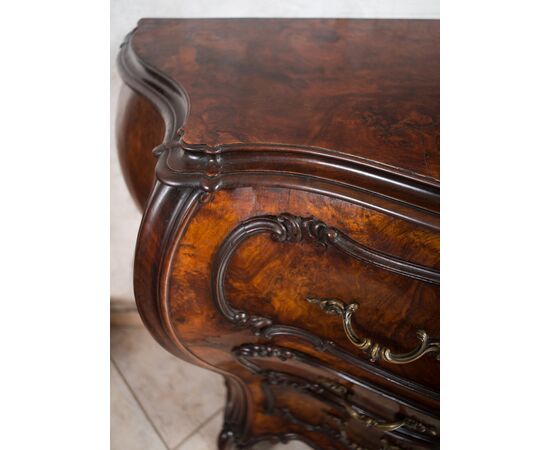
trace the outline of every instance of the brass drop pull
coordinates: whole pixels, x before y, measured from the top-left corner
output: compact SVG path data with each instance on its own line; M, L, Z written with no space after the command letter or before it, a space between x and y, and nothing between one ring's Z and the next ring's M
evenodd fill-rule
M357 412L354 408L349 405L344 405L350 417L363 423L367 427L372 427L384 432L388 432L396 430L403 427L420 433L435 437L438 434L436 429L411 418L405 418L401 420L392 422L381 422L367 415Z
M350 417L363 423L367 427L373 427L384 432L393 431L404 426L405 422L404 420L397 421L393 422L380 422L373 418L369 416L362 414L358 412L349 405L345 405L347 411Z
M352 321L352 315L360 306L356 303L352 303L348 305L337 299L324 299L308 297L308 302L319 306L321 310L327 314L342 316L344 330L349 340L357 347L367 353L371 362L375 362L381 359L384 361L396 364L407 364L417 360L426 354L433 352L439 361L439 355L440 345L439 340L429 338L427 334L424 330L418 330L417 335L420 341L419 347L407 353L398 354L394 353L388 348L381 345L370 338L362 338L358 336L353 328Z

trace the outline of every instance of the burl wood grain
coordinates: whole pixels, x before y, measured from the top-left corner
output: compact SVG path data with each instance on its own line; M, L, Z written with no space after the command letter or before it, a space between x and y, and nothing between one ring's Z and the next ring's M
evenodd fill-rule
M431 336L439 337L439 288L376 268L373 268L330 249L326 250L316 247L309 243L273 243L268 234L251 239L242 246L231 264L226 282L226 294L236 308L256 315L267 316L275 322L299 327L336 343L361 358L366 358L365 354L351 344L345 334L340 317L327 315L320 311L318 306L309 304L306 300L308 296L340 299L346 303L356 302L361 306L354 316L354 328L363 336L371 337L398 352L408 352L417 346L416 330L423 329ZM439 387L439 363L433 358L427 357L411 365L396 366L382 362L378 363L392 371L434 387Z
M187 91L191 100L191 113L185 127L185 140L191 143L217 144L266 142L317 146L354 154L434 178L439 178L439 21L388 20L240 19L166 20L148 19L141 21L131 43L138 56L146 63L160 69Z

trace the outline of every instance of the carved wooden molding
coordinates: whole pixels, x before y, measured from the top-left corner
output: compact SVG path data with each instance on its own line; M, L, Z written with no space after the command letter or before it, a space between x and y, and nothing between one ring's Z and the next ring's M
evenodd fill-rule
M356 203L370 205L387 213L399 214L400 208L408 203L425 211L419 215L408 210L409 219L419 222L424 221L427 226L435 226L432 219L437 219L439 207L439 187L431 183L425 183L395 169L358 157L323 148L292 145L264 143L244 144L226 144L212 147L202 144L188 144L182 139L159 145L153 152L159 157L157 178L168 185L199 188L212 193L222 189L228 189L243 186L273 186L288 187L322 193ZM304 177L308 177L310 182L304 183Z
M118 71L125 83L145 97L155 105L161 114L166 126L165 131L164 142L169 142L176 138L178 128L186 122L190 111L190 103L188 95L176 82L157 69L148 65L136 55L131 45L132 31L126 37L120 48L117 58Z

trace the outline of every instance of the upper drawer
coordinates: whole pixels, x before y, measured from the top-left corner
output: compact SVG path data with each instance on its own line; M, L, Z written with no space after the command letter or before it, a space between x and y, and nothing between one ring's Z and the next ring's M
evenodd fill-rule
M439 381L439 274L436 261L438 257L438 236L419 229L396 233L400 224L393 224L390 232L388 224L376 231L365 222L368 238L361 242L360 222L347 229L345 218L300 217L290 214L274 215L259 215L242 222L229 233L217 253L212 270L214 300L223 313L237 323L246 323L259 329L269 323L284 326L288 336L306 332L361 359L363 363L377 366L436 389ZM413 262L404 258L409 253ZM340 222L339 226L332 226L331 222Z

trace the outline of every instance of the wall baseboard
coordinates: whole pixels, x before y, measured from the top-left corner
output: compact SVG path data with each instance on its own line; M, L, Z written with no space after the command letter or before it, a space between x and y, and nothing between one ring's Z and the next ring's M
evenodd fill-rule
M110 322L111 326L134 326L138 327L143 325L135 304L134 300L124 300L111 298L110 305Z

